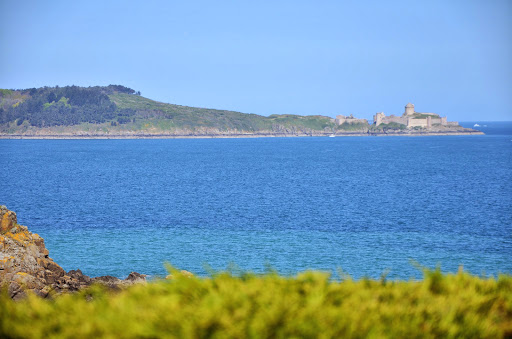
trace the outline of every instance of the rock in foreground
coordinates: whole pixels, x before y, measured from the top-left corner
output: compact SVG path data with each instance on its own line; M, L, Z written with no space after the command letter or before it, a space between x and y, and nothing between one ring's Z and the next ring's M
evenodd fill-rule
M7 286L10 297L14 299L22 298L28 290L45 298L52 292L56 293L77 291L94 283L99 283L115 289L128 285L146 282L145 275L133 272L123 280L110 276L92 278L85 275L79 270L72 270L67 272L50 258L43 239L38 235L29 231L27 227L18 224L16 214L4 206L0 206L0 285Z

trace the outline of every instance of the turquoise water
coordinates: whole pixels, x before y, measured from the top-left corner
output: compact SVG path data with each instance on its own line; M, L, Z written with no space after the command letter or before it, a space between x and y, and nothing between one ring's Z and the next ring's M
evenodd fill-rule
M1 181L0 202L18 213L19 222L44 237L52 258L67 270L79 268L86 274L125 277L132 271L155 275L165 275L164 261L200 275L206 274L205 263L216 269L225 269L232 262L242 269L261 272L269 265L286 275L307 269L335 270L339 268L357 278L365 276L376 278L389 269L388 278L421 278L421 272L411 264L411 259L431 268L439 263L444 271L456 271L459 265L474 274L512 272L512 123L502 123L485 136L302 138L151 140L0 140Z

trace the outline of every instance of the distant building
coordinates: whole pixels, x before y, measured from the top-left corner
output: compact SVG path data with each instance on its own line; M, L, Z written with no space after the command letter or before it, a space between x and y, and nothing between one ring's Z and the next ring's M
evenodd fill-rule
M441 117L435 113L415 112L414 104L408 103L405 107L405 111L402 116L397 116L393 115L387 116L382 112L376 113L373 118L375 125L394 123L404 125L409 128L418 127L427 128L431 128L436 125L441 126L458 126L458 122L448 122L446 117Z
M415 113L414 109L414 105L412 103L408 103L405 107L405 111L403 115L407 116L412 115Z
M335 121L337 125L341 125L345 123L350 124L363 124L368 125L368 120L364 119L360 119L356 118L351 114L350 116L338 115L336 117Z

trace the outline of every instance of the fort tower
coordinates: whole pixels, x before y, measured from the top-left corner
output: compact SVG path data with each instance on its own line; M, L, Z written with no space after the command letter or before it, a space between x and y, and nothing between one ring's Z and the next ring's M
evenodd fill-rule
M414 105L412 103L408 103L405 107L405 110L404 115L409 116L409 115L413 115L415 111L414 110Z

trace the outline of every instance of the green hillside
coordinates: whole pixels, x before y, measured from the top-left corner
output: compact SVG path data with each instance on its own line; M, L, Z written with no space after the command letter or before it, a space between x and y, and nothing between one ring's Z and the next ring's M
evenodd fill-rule
M174 132L181 133L212 134L226 132L239 133L283 132L308 134L314 132L329 133L336 129L336 125L331 118L324 116L275 115L267 117L231 111L183 106L158 102L141 96L138 91L119 85L83 87L76 86L35 88L19 90L0 90L0 132L8 134L39 133L43 130L49 133L66 133L95 132L119 134L136 132L153 134Z

